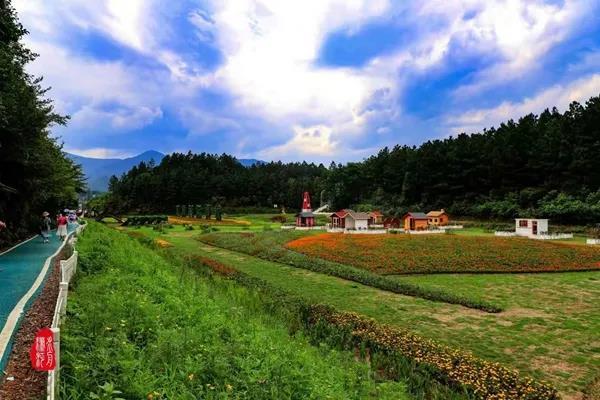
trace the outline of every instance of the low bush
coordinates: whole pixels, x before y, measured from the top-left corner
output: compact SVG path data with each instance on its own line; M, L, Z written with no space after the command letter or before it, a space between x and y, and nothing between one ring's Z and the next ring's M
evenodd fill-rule
M168 222L168 217L165 215L134 215L132 216L128 216L126 220L124 221L122 225L125 226L152 225L154 225Z

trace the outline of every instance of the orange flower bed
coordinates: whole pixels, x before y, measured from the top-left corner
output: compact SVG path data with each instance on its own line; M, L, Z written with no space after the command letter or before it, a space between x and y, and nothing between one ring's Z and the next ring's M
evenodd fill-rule
M155 243L161 248L168 248L173 246L171 243L165 240L161 239L155 239Z
M414 236L406 235L359 235L321 234L304 237L287 243L286 247L297 252L339 263L357 267L381 274L433 273L438 272L542 272L600 270L600 250L585 246L536 241L522 238L480 237L449 235Z

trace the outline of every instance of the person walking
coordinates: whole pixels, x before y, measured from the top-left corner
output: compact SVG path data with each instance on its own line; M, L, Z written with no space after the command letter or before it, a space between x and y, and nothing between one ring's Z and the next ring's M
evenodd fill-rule
M67 228L68 220L66 216L62 213L58 215L57 222L57 227L58 225L57 232L57 236L59 236L61 240L61 241L66 239L68 233Z
M49 239L51 227L51 220L49 217L49 213L45 211L44 211L42 215L41 230L41 234L43 239L43 243L49 243Z

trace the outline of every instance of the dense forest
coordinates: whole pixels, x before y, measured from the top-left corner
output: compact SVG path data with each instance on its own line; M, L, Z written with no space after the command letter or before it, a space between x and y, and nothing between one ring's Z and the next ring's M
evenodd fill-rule
M334 208L382 209L389 214L403 214L407 209L424 210L444 208L457 215L491 218L510 218L518 215L545 216L558 222L589 223L600 221L600 97L593 97L584 105L574 102L564 114L555 109L545 111L539 116L531 114L479 133L424 142L420 147L399 146L383 149L377 154L362 161L344 165L332 163L329 167L306 163L290 163L272 162L245 168L229 155L191 154L171 154L158 166L141 164L119 178L112 177L109 196L103 199L114 212L173 212L176 204L219 204L225 207L299 208L303 190L311 191L314 207L327 202Z
M37 228L42 211L56 212L66 206L76 205L77 192L83 190L84 182L80 168L65 157L60 145L49 134L49 127L55 124L64 124L67 118L55 112L51 100L46 97L48 89L44 88L41 83L42 79L32 76L26 72L25 68L28 63L35 59L36 55L26 48L20 41L27 32L18 21L14 10L9 0L0 0L0 222L0 248L30 233Z

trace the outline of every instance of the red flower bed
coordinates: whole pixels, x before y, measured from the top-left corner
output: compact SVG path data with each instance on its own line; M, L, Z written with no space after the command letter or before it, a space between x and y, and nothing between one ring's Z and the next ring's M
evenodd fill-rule
M480 237L449 235L414 236L404 235L357 235L321 234L304 237L287 243L286 248L305 254L383 274L431 273L439 272L540 272L595 270L600 269L600 250L585 246L536 241L522 238Z

